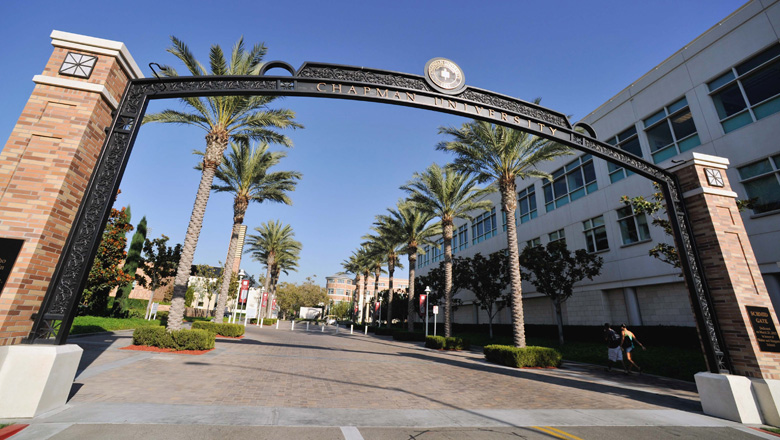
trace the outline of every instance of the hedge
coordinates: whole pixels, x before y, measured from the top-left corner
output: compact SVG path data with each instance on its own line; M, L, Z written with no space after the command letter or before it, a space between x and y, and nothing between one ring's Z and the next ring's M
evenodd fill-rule
M426 338L425 334L416 332L401 331L395 330L392 335L394 340L403 341L410 341L425 342Z
M520 348L511 346L499 345L489 345L484 347L485 358L491 362L513 367L557 367L561 364L562 356L560 352L552 348L531 346Z
M245 334L245 328L242 324L221 323L217 323L206 321L197 321L192 323L192 329L204 329L221 336L230 337L239 337Z
M215 344L215 338L214 333L207 330L179 330L168 332L165 327L160 326L158 327L138 327L133 333L133 344L178 350L209 350L214 348Z
M274 318L263 318L261 323L265 326L270 325L274 325L277 323L278 319ZM257 319L254 318L250 320L251 325L252 324L258 324Z
M442 336L426 336L425 345L428 348L450 350L461 350L468 349L470 345L469 341L459 337L448 337L446 338Z

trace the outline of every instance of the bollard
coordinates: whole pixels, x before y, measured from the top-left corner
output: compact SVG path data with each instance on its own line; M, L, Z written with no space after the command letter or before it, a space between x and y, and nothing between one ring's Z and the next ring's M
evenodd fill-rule
M336 332L334 333L338 334L339 332L339 326L340 325L336 324Z
M279 327L279 322L280 322L278 318L276 324L276 329L280 328Z
M367 335L368 328L367 324L365 327L364 325L364 335Z
M293 331L294 331L294 327L295 321L293 320L294 321L290 321L292 322L291 329Z
M353 330L354 324L351 324L350 327L350 334L353 334Z
M321 332L324 332L325 327L324 323L321 328Z
M263 328L264 322L263 323L264 319L262 318L259 319L260 323L260 325L259 323L261 329Z
M307 321L306 324L306 330L308 333L309 329L309 321Z

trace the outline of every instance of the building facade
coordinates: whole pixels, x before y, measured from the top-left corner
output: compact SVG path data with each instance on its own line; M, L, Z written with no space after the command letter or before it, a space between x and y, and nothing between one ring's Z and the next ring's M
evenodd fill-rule
M353 275L342 272L326 277L326 286L328 298L334 303L347 301L348 302L352 300L354 294L359 293L363 288L363 275L358 278L358 285L355 284L356 280ZM396 292L406 292L409 283L407 278L401 278L393 277L393 290ZM368 276L367 295L369 303L375 296L375 281L373 276ZM379 276L379 291L388 289L389 285L389 277L383 276Z
M752 202L741 214L762 274L775 307L780 305L780 137L780 3L771 1L751 1L691 42L582 119L596 130L599 139L667 169L692 156L692 152L727 158L731 162L726 176L740 199ZM518 180L517 230L520 248L564 239L569 249L586 249L604 258L601 276L577 284L574 294L563 307L565 325L595 325L605 322L625 322L631 325L695 325L688 294L679 270L647 255L656 242L673 243L663 231L651 224L652 219L635 213L620 200L622 196L651 198L655 190L648 180L605 161L579 152L539 166L553 175L554 181ZM506 220L501 210L499 193L488 196L495 203L492 211L476 213L473 222L456 222L453 250L458 256L486 255L506 248ZM526 324L551 324L556 322L552 302L524 281L523 292ZM455 312L455 322L487 322L487 315L473 305L469 291L457 294L466 304ZM425 248L426 253L418 258L418 274L424 274L444 260L441 245ZM504 308L494 322L511 323L509 310Z

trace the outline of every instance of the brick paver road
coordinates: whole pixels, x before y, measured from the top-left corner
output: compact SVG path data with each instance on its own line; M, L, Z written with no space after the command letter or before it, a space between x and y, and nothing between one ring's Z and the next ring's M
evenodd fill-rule
M420 344L396 342L390 338L344 332L335 335L332 327L323 332L312 326L309 333L300 324L293 333L288 321L279 328L249 326L244 340L217 339L216 350L204 355L159 354L118 349L131 343L129 333L74 338L70 341L85 348L80 374L76 379L70 403L95 403L99 402L250 406L302 408L425 409L679 409L687 411L701 411L693 384L642 376L627 377L618 373L608 374L599 369L571 365L555 370L516 370L486 363L480 353L442 352L426 349Z

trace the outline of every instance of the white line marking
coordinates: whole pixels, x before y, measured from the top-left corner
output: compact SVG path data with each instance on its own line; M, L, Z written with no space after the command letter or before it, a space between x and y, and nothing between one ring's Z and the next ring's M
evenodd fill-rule
M345 440L364 440L358 429L354 426L349 426L345 427L340 427L341 431L344 436Z

